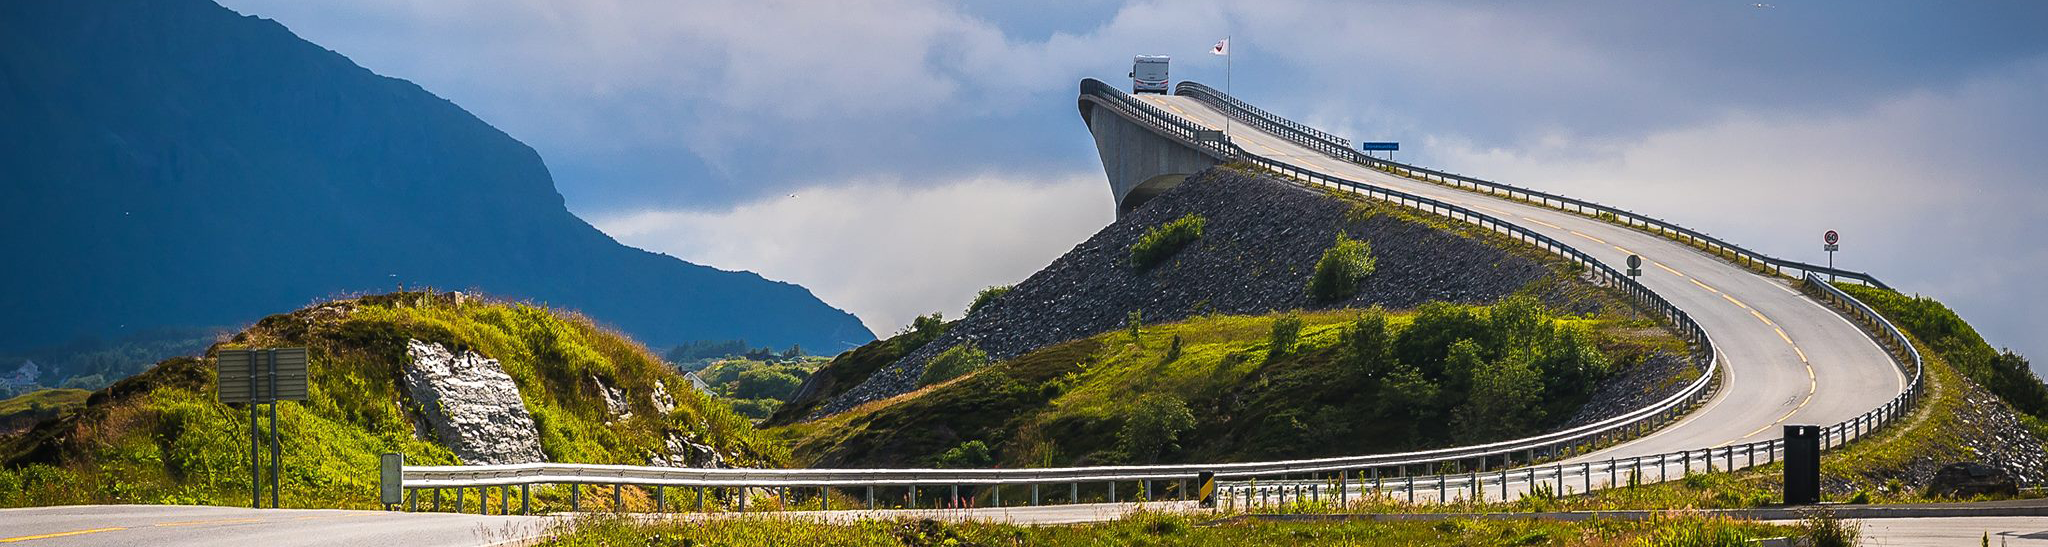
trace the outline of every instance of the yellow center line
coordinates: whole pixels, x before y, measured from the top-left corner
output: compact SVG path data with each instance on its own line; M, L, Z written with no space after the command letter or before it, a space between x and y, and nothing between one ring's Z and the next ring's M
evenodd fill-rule
M1758 311L1751 309L1750 312L1761 321L1770 326L1777 327L1774 323ZM1788 338L1788 343L1790 342Z
M1563 228L1559 226L1528 217L1521 217L1525 220L1554 229L1562 230Z
M1722 294L1723 297L1729 301L1744 309L1750 309L1747 305L1743 303L1731 296L1726 294Z
M1511 215L1512 213L1477 204L1471 204L1470 207L1476 208L1502 215Z
M1810 363L1806 355L1796 346L1794 346L1794 350L1797 355L1802 363L1808 363L1810 368Z
M103 528L80 530L47 534L14 537L10 538L0 538L0 543L10 543L35 540L89 534L112 531L125 530L125 527L110 527Z
M1592 236L1576 231L1570 231L1570 233L1589 240L1602 244L1609 244L1608 242Z
M1676 270L1657 262L1652 262L1653 265L1666 271L1682 278L1689 277L1684 274Z
M1778 335L1789 344L1793 344L1786 332L1779 328L1774 329ZM1793 349L1797 350L1796 344Z
M1688 278L1689 281L1691 281L1695 284L1704 289L1717 294L1721 292L1695 279Z

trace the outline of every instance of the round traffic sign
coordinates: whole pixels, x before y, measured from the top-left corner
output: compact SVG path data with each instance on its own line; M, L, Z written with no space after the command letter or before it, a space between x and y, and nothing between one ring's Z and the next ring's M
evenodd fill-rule
M1827 230L1824 235L1824 243L1831 245L1839 244L1839 234L1833 230Z
M1630 269L1640 268L1642 261L1641 256L1632 254L1627 259L1627 263Z

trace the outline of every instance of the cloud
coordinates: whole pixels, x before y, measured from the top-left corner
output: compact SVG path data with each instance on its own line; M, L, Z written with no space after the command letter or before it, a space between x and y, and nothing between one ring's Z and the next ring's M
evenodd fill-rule
M1819 234L1832 228L1845 237L1838 265L1873 273L1904 292L1935 296L1971 320L1994 345L2007 345L2048 362L2048 319L2032 310L2048 300L2048 290L2034 280L2048 264L2048 246L2038 242L2048 208L2048 158L2037 147L2048 140L2048 111L2039 107L2039 97L2048 96L2048 56L1958 83L1946 90L1909 92L1858 111L1796 116L1762 116L1738 111L1697 126L1663 131L1634 142L1613 143L1558 137L1528 148L1483 148L1455 138L1438 138L1424 143L1442 163L1467 173L1614 204L1668 219L1781 257L1823 263Z
M1042 182L990 175L937 183L884 179L820 183L791 193L716 212L651 210L596 218L593 224L625 243L716 267L749 269L767 277L803 284L827 302L855 313L872 330L880 334L896 332L914 316L939 311L957 318L978 289L991 285L1016 283L1040 269L1114 219L1107 181L1097 174L1074 174Z

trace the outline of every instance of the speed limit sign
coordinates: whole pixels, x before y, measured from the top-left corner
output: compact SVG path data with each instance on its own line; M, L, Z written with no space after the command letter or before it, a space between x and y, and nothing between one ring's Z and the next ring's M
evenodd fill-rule
M1824 233L1824 243L1831 246L1839 244L1839 233L1833 230L1829 230Z

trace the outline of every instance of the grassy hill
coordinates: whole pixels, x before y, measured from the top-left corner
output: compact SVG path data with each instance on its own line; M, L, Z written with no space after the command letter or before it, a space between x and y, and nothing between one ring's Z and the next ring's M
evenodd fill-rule
M248 411L216 402L212 356L222 347L309 347L311 383L309 400L279 404L285 466L284 503L291 506L360 507L374 504L376 457L382 452L401 452L416 464L457 464L449 449L423 438L401 383L408 339L433 342L500 360L537 425L542 450L550 461L645 464L663 449L669 434L692 436L739 465L775 465L787 453L757 434L746 419L710 397L692 392L686 381L642 346L581 316L523 303L487 301L457 295L410 292L332 301L264 319L198 358L174 358L92 394L85 407L0 442L0 505L18 506L75 503L246 503L248 473ZM621 419L608 409L598 383L624 390L633 416ZM672 412L657 412L652 395L658 383L676 400Z
M792 441L798 461L815 466L984 466L1023 467L1176 461L1233 461L1368 453L1510 437L1550 427L1566 420L1591 397L1599 381L1662 352L1683 353L1684 344L1641 320L1554 316L1524 295L1485 307L1436 303L1401 312L1347 309L1256 316L1214 315L1102 333L978 368L961 377L819 420L769 430Z

